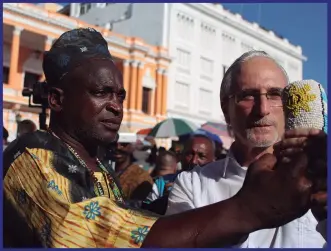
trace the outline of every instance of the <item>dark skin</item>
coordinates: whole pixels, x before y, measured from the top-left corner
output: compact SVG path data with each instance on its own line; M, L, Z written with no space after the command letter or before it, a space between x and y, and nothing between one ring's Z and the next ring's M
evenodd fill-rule
M311 196L312 208L312 212L318 221L321 221L327 219L327 136L324 132L317 129L302 128L295 130L290 130L286 132L283 140L275 145L275 154L282 158L286 159L296 154L305 152L309 157L309 167L305 175L313 181L313 193Z
M185 146L184 151L183 149L182 166L183 170L186 171L190 170L195 166L197 165L202 166L215 160L215 150L213 147L211 140L207 139L208 138L200 137L196 136L189 140L189 141Z
M117 70L115 65L110 60L89 60L79 67L76 68L66 76L60 88L52 88L49 98L49 102L52 112L50 127L55 134L68 144L72 146L89 167L95 170L97 169L95 158L97 153L98 146L106 146L115 140L118 131L123 117L123 102L125 98L125 91L123 86L121 73Z
M175 215L161 218L154 224L144 241L142 247L225 247L235 244L250 233L260 229L280 226L302 215L309 207L310 201L311 187L304 182L302 172L306 167L305 155L296 156L290 163L283 164L283 168L275 168L276 158L271 155L266 155L258 160L249 168L244 185L237 195L230 199L201 208ZM122 76L111 61L105 60L90 60L85 62L66 76L65 82L70 84L60 86L52 89L49 98L49 103L52 110L50 127L57 136L72 147L90 167L96 169L96 155L98 146L106 146L115 140L123 115L123 102L125 94L122 82ZM289 170L293 170L293 174L289 175ZM278 214L273 214L276 209ZM109 120L105 125L105 119Z
M157 163L158 164L157 169L155 173L156 176L163 176L168 174L172 174L176 173L177 163L176 157L170 154L166 153L165 153L160 156L159 157Z
M119 172L127 167L132 164L131 157L133 150L132 144L126 143L118 143L117 146L114 156L116 161L116 172Z

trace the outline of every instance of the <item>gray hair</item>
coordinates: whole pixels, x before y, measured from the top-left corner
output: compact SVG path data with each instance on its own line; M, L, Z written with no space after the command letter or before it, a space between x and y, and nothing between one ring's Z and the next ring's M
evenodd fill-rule
M235 77L234 77L242 63L243 63L255 57L261 57L268 58L274 62L283 72L286 77L287 81L288 84L289 80L289 79L287 74L284 68L273 58L270 55L263 51L251 50L253 51L250 51L245 53L235 60L233 64L229 67L224 76L221 85L220 93L220 97L221 101L228 96L231 95L231 86L233 86L234 85Z

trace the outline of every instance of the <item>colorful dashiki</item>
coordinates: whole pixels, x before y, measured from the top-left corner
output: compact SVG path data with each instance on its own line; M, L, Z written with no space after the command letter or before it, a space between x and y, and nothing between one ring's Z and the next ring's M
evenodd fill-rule
M107 179L102 173L95 173L105 192L104 197L96 197L92 181L87 169L83 167L62 141L46 132L39 131L26 135L10 144L4 153L4 233L4 244L9 247L93 248L102 248L106 247L115 248L125 247L130 248L140 247L144 239L157 218L116 201ZM112 168L107 168L110 173Z

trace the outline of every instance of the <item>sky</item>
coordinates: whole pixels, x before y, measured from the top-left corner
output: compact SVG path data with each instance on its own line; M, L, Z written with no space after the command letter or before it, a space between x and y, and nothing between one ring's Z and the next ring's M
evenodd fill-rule
M233 12L241 14L243 18L251 22L255 22L270 30L272 30L289 40L289 42L295 45L299 45L302 47L303 53L308 59L307 61L303 63L303 79L313 79L322 84L327 90L327 7L327 3L273 3L255 4L251 3L243 4L236 3L236 4L221 3L225 8L230 10Z

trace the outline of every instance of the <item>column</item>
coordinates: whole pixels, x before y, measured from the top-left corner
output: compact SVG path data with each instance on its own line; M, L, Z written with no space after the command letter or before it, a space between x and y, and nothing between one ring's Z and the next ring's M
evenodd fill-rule
M150 102L149 107L150 107L149 111L149 115L154 116L155 112L155 102L156 90L154 87L150 92Z
M164 70L162 76L162 103L161 114L165 116L167 112L167 101L168 85L168 75L167 70Z
M54 40L54 38L47 36L45 40L44 49L44 51L49 51L51 48L52 44ZM44 73L43 73L40 79L40 81L44 81L45 80L45 76ZM41 60L43 60L43 52L40 57L41 57Z
M45 40L44 51L49 51L51 49L54 39L54 38L47 36Z
M138 72L137 89L137 93L136 110L140 112L141 112L142 108L142 104L143 88L142 84L143 80L144 67L144 63L140 62L139 65Z
M10 63L9 81L9 86L15 89L21 89L22 81L22 80L17 78L19 59L20 37L21 31L22 33L23 28L14 26L16 27L14 27L12 42L11 48Z
M156 76L156 89L155 106L155 115L161 115L162 97L162 74L163 70L161 69L157 69Z
M131 110L135 110L136 99L137 91L137 71L138 61L134 61L132 62L131 63L131 67L130 86L129 94L130 98L129 100L129 104L128 108Z
M130 97L129 96L130 91L129 93L130 86L129 88L130 78L130 60L123 60L123 74L122 72L123 78L123 86L126 91L127 95L125 100L124 103L124 108L127 109L128 107Z

